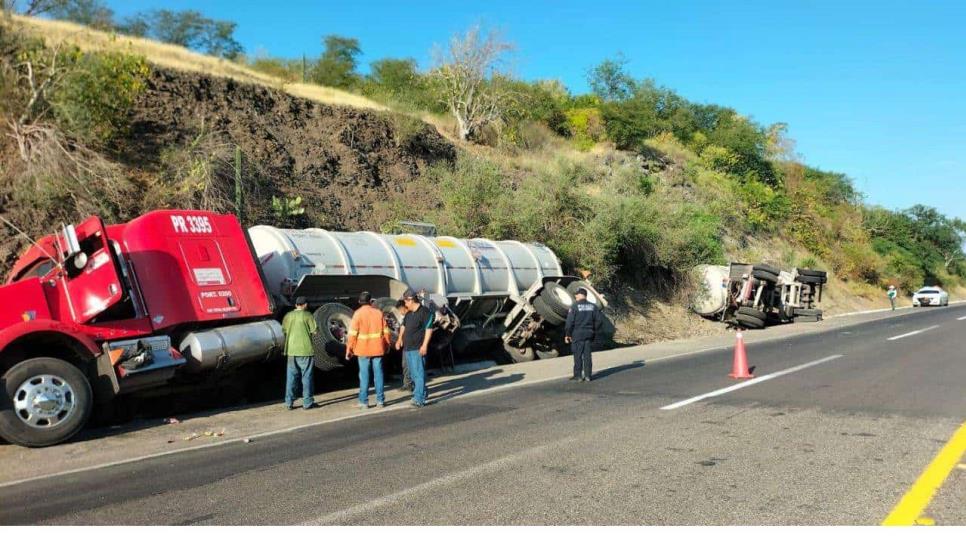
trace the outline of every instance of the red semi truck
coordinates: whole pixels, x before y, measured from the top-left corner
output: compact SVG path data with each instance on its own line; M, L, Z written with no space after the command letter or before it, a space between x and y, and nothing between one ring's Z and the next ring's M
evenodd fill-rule
M245 229L234 216L200 211L154 211L124 224L106 226L95 216L40 240L20 257L0 291L0 367L5 391L0 391L0 436L11 442L28 446L45 446L66 440L85 425L96 403L110 402L115 396L167 384L177 375L186 379L231 371L239 365L275 356L282 346L283 336Z

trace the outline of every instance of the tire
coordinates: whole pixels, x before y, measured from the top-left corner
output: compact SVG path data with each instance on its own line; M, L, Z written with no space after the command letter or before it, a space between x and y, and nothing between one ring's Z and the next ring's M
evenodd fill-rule
M540 297L553 312L564 320L574 302L573 296L563 286L558 283L550 281L545 283L543 289L540 294Z
M796 276L795 281L805 284L809 284L818 285L827 283L827 277L823 277L808 275L803 275L799 274L801 275Z
M534 349L536 358L540 360L551 359L556 358L561 356L561 355L558 349L553 347Z
M547 323L554 326L559 326L564 324L566 320L566 316L562 317L556 312L544 301L542 297L538 297L534 299L533 304L534 308L537 312L544 320Z
M576 291L581 288L588 290L587 299L588 301L596 305L598 308L603 309L603 306L601 302L594 293L596 292L589 283L585 281L578 280L571 283L566 288L567 292L571 294L571 296L576 297Z
M766 270L753 269L752 276L756 279L772 283L778 283L778 275Z
M798 269L798 274L802 276L810 276L822 278L827 278L827 272L823 270L805 269Z
M529 346L522 348L523 349L505 344L503 346L505 352L511 360L515 363L529 362L534 360L536 356L534 349Z
M327 303L317 308L313 315L319 328L318 332L312 339L315 356L314 365L320 370L327 371L344 366L346 362L344 358L346 344L345 340L353 313L349 307L339 303Z
M81 370L72 364L60 359L44 357L22 361L8 370L3 376L4 389L0 398L0 436L12 443L29 447L44 447L66 441L83 428L93 412L93 393L89 382ZM54 399L48 401L51 405L46 411L31 401L43 395L44 390Z
M769 273L777 277L780 273L780 269L771 265L764 263L760 263L753 266L753 271L764 271Z
M757 309L752 307L742 306L736 311L736 315L738 314L748 316L763 322L766 320L767 316L766 312Z
M765 325L764 320L744 314L736 314L735 317L736 322L741 326L748 329L762 329Z
M391 297L381 297L374 300L374 305L383 312L390 330L391 345L394 345L398 338L399 327L401 327L403 315L396 307L397 300Z

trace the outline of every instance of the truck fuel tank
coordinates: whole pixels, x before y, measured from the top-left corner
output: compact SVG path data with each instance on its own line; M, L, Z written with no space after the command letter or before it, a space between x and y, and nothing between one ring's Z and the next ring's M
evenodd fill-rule
M263 320L258 322L215 328L188 334L180 344L180 351L187 360L186 371L195 373L210 370L222 370L265 359L281 350L284 344L284 335L280 324L274 320Z

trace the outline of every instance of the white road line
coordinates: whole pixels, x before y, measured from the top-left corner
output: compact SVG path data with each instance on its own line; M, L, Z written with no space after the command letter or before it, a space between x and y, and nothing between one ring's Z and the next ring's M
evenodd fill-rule
M966 316L962 316L962 317L957 318L958 321L966 320Z
M718 396L785 375L828 362L839 358L843 356L842 354L836 354L817 360L799 365L777 372L756 378L694 397L668 405L661 407L660 410L672 410L709 398Z
M928 331L939 327L939 325L934 325L926 328L913 331L899 335L888 338L887 340L891 341L900 339L908 337Z
M330 513L315 519L306 521L301 525L326 525L337 524L344 525L348 521L359 516L368 514L419 494L458 483L490 472L498 471L516 463L528 457L532 457L577 439L571 438L532 448L471 467L467 469L442 476L403 490L358 504L343 510Z

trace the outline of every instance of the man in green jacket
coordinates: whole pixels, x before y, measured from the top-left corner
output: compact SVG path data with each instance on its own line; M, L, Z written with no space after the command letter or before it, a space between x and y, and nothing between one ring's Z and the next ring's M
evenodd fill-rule
M307 311L307 302L305 297L298 297L295 302L296 309L286 314L282 322L282 328L285 336L284 353L287 357L287 372L285 402L286 408L290 410L294 408L293 403L301 385L303 397L303 409L310 409L314 406L313 384L314 353L311 338L317 332L318 328L315 320L311 313Z

